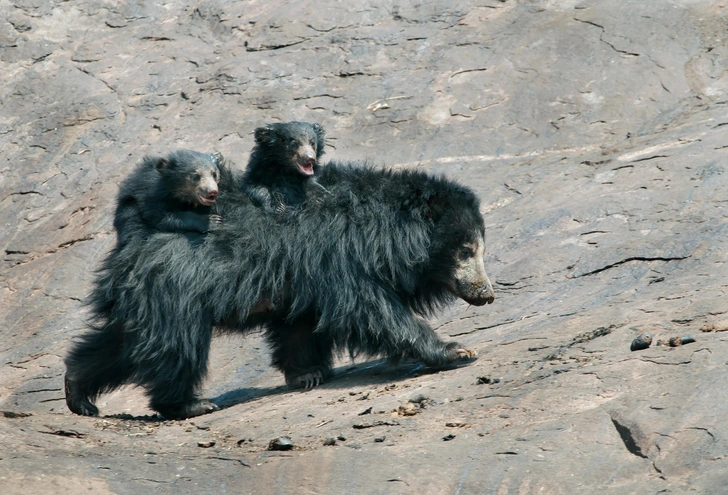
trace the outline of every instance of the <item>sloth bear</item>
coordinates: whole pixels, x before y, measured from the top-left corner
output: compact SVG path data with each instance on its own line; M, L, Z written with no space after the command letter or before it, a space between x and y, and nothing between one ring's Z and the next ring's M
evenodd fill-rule
M220 153L206 154L190 150L181 150L169 154L167 158L157 157L145 157L120 187L114 221L117 237L120 243L137 238L138 233L144 233L142 238L156 231L205 233L218 227L223 220L219 215L211 214L211 208L216 202L219 191L218 184L223 157Z
M254 129L255 145L242 180L243 187L249 195L269 212L283 213L287 210L296 211L303 203L309 192L319 193L326 191L317 181L315 176L318 170L318 161L324 152L325 140L325 133L322 125L294 122L271 124Z
M240 333L261 325L272 348L272 360L291 386L312 387L331 375L334 355L339 352L419 360L432 367L475 355L455 342L444 343L422 318L458 297L476 306L493 302L494 294L484 268L484 224L477 197L468 189L446 179L414 171L389 171L353 164L329 163L321 169L320 182L330 193L315 201L303 201L300 215L268 215L237 187L229 187L231 174L224 166L217 212L225 217L225 224L207 234L161 232L153 234L143 243L130 243L110 253L102 265L89 301L93 318L90 328L73 344L66 358L66 398L69 409L77 414L98 415L93 399L128 382L146 387L152 408L167 418L184 418L205 414L218 408L213 402L198 398L197 393L206 373L213 328Z

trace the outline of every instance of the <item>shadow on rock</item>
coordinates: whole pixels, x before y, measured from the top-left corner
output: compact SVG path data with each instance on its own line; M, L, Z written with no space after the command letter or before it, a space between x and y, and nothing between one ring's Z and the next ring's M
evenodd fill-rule
M289 390L286 386L280 386L276 387L250 388L242 388L229 391L215 397L209 399L222 409L224 409L250 401L262 397L281 394Z
M330 382L325 383L323 387L336 389L372 385L377 385L400 381L419 376L438 373L444 371L456 369L473 363L475 359L464 359L444 365L435 367L428 367L419 362L405 362L394 364L384 359L380 359L351 366L340 367L334 370L334 376Z

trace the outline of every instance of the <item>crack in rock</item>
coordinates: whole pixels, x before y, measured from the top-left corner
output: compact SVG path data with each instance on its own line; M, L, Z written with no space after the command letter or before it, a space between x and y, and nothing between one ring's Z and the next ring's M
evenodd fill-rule
M630 257L604 266L594 270L573 276L572 278L578 278L596 274L621 265L629 262L636 261L644 262L659 261L669 262L670 261L678 261L687 259L690 256L674 257L643 257L638 256L634 257Z
M609 42L604 39L604 35L606 31L603 26L591 21L583 20L578 18L574 18L575 21L590 25L598 28L602 31L600 35L599 40L617 52L630 56L638 57L640 54L635 52L631 52L619 49Z

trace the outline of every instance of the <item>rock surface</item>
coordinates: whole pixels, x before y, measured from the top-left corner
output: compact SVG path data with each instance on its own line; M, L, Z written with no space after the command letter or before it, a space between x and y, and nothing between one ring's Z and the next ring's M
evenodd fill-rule
M363 1L236 2L223 0L148 2L0 0L0 255L0 490L3 494L274 493L634 494L667 493L723 494L728 483L728 316L726 259L728 192L728 57L726 1L674 0L670 2L511 0L405 2ZM82 330L92 273L114 242L111 220L118 183L143 156L182 147L223 154L242 168L253 144L251 130L264 123L295 119L321 122L328 131L328 157L443 173L477 190L487 223L488 269L497 292L496 303L477 309L460 302L432 321L440 333L478 351L479 359L468 366L433 372L410 363L391 368L380 361L340 361L336 379L307 393L286 390L259 336L216 339L206 393L224 409L189 421L161 421L152 415L140 390L127 388L100 398L101 418L72 416L62 398L63 357L71 338ZM630 352L630 341L644 332L659 340L684 335L696 342ZM288 435L296 448L286 452L266 451L269 440Z

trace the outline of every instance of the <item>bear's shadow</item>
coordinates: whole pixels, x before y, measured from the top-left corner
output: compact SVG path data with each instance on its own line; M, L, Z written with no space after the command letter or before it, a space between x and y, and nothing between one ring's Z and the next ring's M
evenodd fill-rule
M437 367L427 367L420 363L405 362L393 365L384 358L372 361L338 367L334 369L334 376L323 384L309 391L324 389L355 389L359 387L389 384L413 377L436 373L469 365L475 360L460 360L454 363ZM241 388L229 391L209 399L222 409L238 405L256 399L285 393L302 392L308 392L300 389L292 389L285 385L274 387L250 388Z

